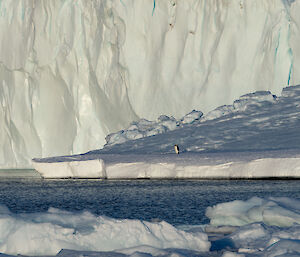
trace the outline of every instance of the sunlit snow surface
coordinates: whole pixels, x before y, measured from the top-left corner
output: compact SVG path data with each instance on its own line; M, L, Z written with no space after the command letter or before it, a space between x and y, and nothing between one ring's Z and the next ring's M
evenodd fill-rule
M281 97L277 97L266 91L260 91L241 96L240 98L234 101L232 105L221 106L201 117L196 117L188 122L181 123L185 118L177 121L178 125L174 130L164 134L133 141L127 141L127 144L123 144L111 146L111 140L104 150L99 150L99 153L136 153L136 152L149 154L154 153L173 153L174 151L172 144L178 144L183 152L241 151L256 150L267 151L265 150L291 149L300 148L300 139L298 131L300 120L300 86L291 86L283 89ZM128 130L118 132L120 138ZM153 126L147 130L152 130L157 126L155 122ZM137 130L135 134L143 134ZM161 121L158 125L164 125ZM114 143L118 143L117 139Z
M81 155L37 159L33 161L34 168L47 178L75 177L116 179L125 178L242 178L283 177L299 177L300 157L300 137L299 133L300 121L300 86L292 86L284 89L281 97L277 97L268 92L262 91L242 96L230 106L222 106L203 116L202 113L194 111L179 120L162 116L155 122L142 120L133 124L126 130L108 136L108 144L104 149L92 151ZM179 145L181 154L176 155L173 148L175 144ZM135 138L141 139L131 140Z
M210 224L202 225L179 226L175 227L164 221L151 222L139 220L123 220L94 215L87 211L74 213L51 208L47 212L26 214L13 214L4 206L0 206L0 252L13 255L20 253L27 255L87 256L254 256L300 256L300 201L289 198L276 198L272 197L264 199L255 197L245 201L233 201L206 208L206 214L210 219Z

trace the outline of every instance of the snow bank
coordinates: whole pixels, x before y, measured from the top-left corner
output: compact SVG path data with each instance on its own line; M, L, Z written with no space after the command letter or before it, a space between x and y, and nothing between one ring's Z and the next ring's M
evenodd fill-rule
M139 121L132 122L128 128L114 133L109 134L106 138L106 143L105 147L111 146L115 144L119 144L127 142L127 141L156 135L184 127L186 125L191 124L195 124L195 122L203 122L216 119L222 117L226 115L238 113L247 111L250 112L252 107L256 112L258 108L262 107L266 107L266 105L275 104L277 99L276 95L272 95L270 91L256 91L258 92L251 93L244 95L240 96L239 99L234 101L232 105L226 105L220 106L213 110L203 116L203 112L194 110L183 117L177 120L173 117L169 117L165 115L161 115L156 121L149 121L144 119L140 119ZM290 95L287 97L295 97L295 95Z
M129 140L122 144L106 146L102 150L92 151L93 153L140 154L165 154L174 152L174 144L178 144L182 152L229 152L240 151L241 153L247 151L264 151L275 150L282 151L283 156L286 150L295 149L299 149L300 139L297 128L300 126L300 122L298 118L300 114L300 86L284 88L282 97L275 97L269 92L257 92L243 96L236 100L234 105L221 106L190 124L181 124L177 129L160 134L153 137L149 137L136 140Z
M108 143L103 149L91 151L84 154L58 157L42 158L33 159L33 166L45 177L97 177L113 179L128 178L222 178L251 178L290 177L299 178L300 156L300 138L298 133L300 109L300 85L283 89L283 96L277 98L269 92L260 91L242 96L230 106L222 106L204 116L198 111L192 111L179 120L164 115L159 117L157 121L150 121L143 119L133 123L128 129L107 136ZM174 144L179 145L180 154L176 155L174 151Z
M185 124L191 124L195 122L195 121L199 121L203 114L201 111L194 110L183 117L177 121L174 117L169 117L165 115L162 115L158 117L157 121L150 121L143 119L137 120L139 121L132 122L128 128L115 133L111 133L105 138L107 143L106 143L105 147L110 146L115 144L119 144L127 142L127 141L156 135L168 132L168 131L172 131L181 127Z
M258 90L269 90L274 94L279 95L283 86L300 84L300 35L298 29L300 22L299 15L300 5L299 1L262 0L242 1L238 0L226 1L213 0L209 1L152 1L129 0L123 1L104 0L88 1L21 1L9 0L1 2L0 10L0 64L1 81L0 90L0 143L0 168L30 167L30 158L81 153L104 146L106 135L127 127L131 122L144 118L151 121L162 114L179 118L193 109L201 110L206 113L220 105L228 104L241 95Z
M91 251L121 251L125 248L132 248L140 246L159 249L170 248L180 248L198 251L208 251L210 246L207 235L201 232L194 233L190 233L177 229L164 221L156 223L136 220L118 220L99 216L95 216L88 212L78 213L72 213L51 208L46 213L24 214L12 214L4 206L0 206L0 252L15 255L19 253L27 255L55 255L62 249L67 249Z
M229 114L236 112L241 112L245 111L250 108L257 108L265 106L268 103L273 104L271 103L275 103L277 97L276 96L271 94L271 92L267 91L257 91L257 92L246 94L239 97L239 99L234 101L232 105L225 105L218 107L215 109L207 113L201 120L203 123L203 121L216 119Z
M137 139L145 137L163 133L172 130L176 129L179 125L175 118L166 116L167 115L163 115L158 118L157 122L153 121L149 121L144 119L137 120L139 121L132 122L128 128L115 133L109 134L106 138L106 146L123 143L129 140Z

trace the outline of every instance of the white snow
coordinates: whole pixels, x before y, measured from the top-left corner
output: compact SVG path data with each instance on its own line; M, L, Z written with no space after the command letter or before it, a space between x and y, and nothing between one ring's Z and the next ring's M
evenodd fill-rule
M130 123L142 119L152 120L163 114L179 119L192 110L201 110L204 114L221 105L230 104L241 95L259 90L270 91L278 96L284 86L300 84L300 34L299 1L267 0L196 1L192 0L155 1L151 0L39 1L23 1L7 0L0 3L0 77L0 168L30 168L30 158L75 154L102 147L108 134L128 127ZM135 138L128 132L127 138Z
M300 141L299 132L300 118L300 86L284 88L281 97L276 97L269 92L260 91L242 96L231 105L222 106L205 115L185 122L164 116L156 121L141 120L131 125L128 129L114 134L119 135L130 130L142 136L139 140L124 136L122 144L116 139L102 149L79 155L63 156L36 159L32 162L42 170L44 178L57 176L59 169L63 177L71 177L66 168L77 163L85 169L77 169L76 177L84 177L99 169L99 178L115 179L124 178L224 178L299 177L300 169ZM266 199L255 197L245 201L235 200L206 208L206 214L211 223L192 226L182 226L174 227L165 222L154 223L134 220L117 220L104 217L97 217L89 213L69 213L51 209L47 213L19 215L12 214L3 207L0 217L0 232L4 231L0 252L16 255L17 253L40 254L51 254L59 256L148 256L160 256L166 257L181 256L268 257L273 256L284 257L300 256L300 203L298 199L270 197ZM163 132L153 129L161 126L162 122L170 120L178 125ZM177 143L182 151L179 155L174 153L173 145ZM27 227L33 235L34 239L24 237ZM143 136L149 131L158 132L152 136ZM47 238L47 243L41 238ZM1 222L2 216L5 221Z
M158 134L164 133L168 131L171 131L175 129L180 125L180 121L178 121L173 117L169 117L165 115L161 115L156 121L149 121L145 119L141 119L137 121L131 123L128 128L115 133L109 134L106 138L106 146L123 143L129 140L137 139Z
M100 216L95 216L88 212L74 213L51 208L46 213L24 214L14 214L9 212L5 206L1 206L0 211L0 252L15 255L19 253L27 255L55 255L62 249L66 249L92 251L106 251L129 252L131 248L141 247L142 251L147 246L157 249L174 248L181 248L189 250L202 251L208 251L210 246L207 235L203 232L191 233L180 230L165 222L151 223L151 222L135 220L118 220Z
M282 87L300 84L300 1L287 0L177 1L130 0L60 1L8 1L0 1L0 75L0 168L31 167L30 158L35 157L32 164L44 178L93 178L114 179L127 178L237 178L300 177L300 86ZM51 208L45 213L13 214L4 206L0 206L0 252L9 255L106 256L248 256L300 256L300 201L288 198L256 198L245 201L236 200L207 208L206 213L211 223L182 228L163 222L151 222L139 220L120 220L94 215L88 212L73 213ZM180 154L176 155L173 147L179 144ZM20 172L19 176L26 176L27 172Z
M291 226L294 224L300 224L300 201L296 200L292 200L287 198L275 198L263 199L255 197L246 201L242 201L236 200L232 202L225 203L217 205L212 207L208 207L206 211L206 215L210 218L210 224L217 226L221 225L242 226L248 224L257 222L261 222L267 225L272 226L278 226L282 227L287 226Z
M106 139L106 147L111 145L123 143L127 141L155 135L160 134L177 129L181 127L185 124L191 124L194 122L199 121L204 114L200 111L193 110L193 111L187 114L183 117L177 121L174 117L169 117L165 115L162 115L157 118L157 121L150 121L143 119L137 120L139 121L132 122L128 128L108 135L105 139Z
M223 247L227 246L231 247L233 252L238 251L239 254L245 254L245 256L274 256L300 256L300 237L299 228L300 218L299 200L287 198L273 198L263 199L255 197L245 201L235 201L219 204L215 206L207 208L206 215L211 219L210 223L220 229L225 225L225 227L229 225L236 226L235 231L214 242L214 248L219 248L223 243ZM236 256L232 252L228 252L225 256Z
M56 162L49 165L39 162L33 162L35 170L39 172L42 177L53 178L107 178L103 160L99 159L91 160L86 162L80 161Z
M204 114L200 111L193 110L193 111L184 116L181 120L182 123L185 124L190 124L194 122L194 121L198 121L202 116Z
M102 149L79 155L33 159L33 166L44 178L75 177L95 177L111 179L134 178L241 178L300 177L300 137L298 131L300 124L300 86L292 86L284 89L281 97L275 97L269 92L259 92L243 95L230 106L222 106L204 116L201 112L193 111L179 120L165 116L160 116L157 121L142 120L132 123L128 129L109 135L107 145ZM176 155L173 148L175 144L179 145L180 154Z
M215 154L193 154L185 153L178 156L174 154L156 155L144 156L146 155L131 155L103 154L83 156L72 156L71 161L69 157L59 157L39 159L33 159L33 167L45 178L94 178L117 179L135 179L139 178L164 179L176 178L177 179L200 178L287 178L289 177L300 178L300 151L290 151L282 158L282 152L273 151L264 153L260 152L229 153Z
M19 253L23 255L49 255L74 257L85 256L116 256L120 257L131 256L158 256L162 257L181 256L189 257L194 256L246 256L253 257L262 256L266 257L275 256L300 256L300 220L296 216L300 215L299 200L288 198L256 198L252 198L246 201L235 201L219 204L207 208L207 214L210 219L210 224L205 224L193 226L175 227L163 221L159 222L151 222L136 220L119 220L101 216L96 216L88 212L80 212L74 213L51 208L45 213L13 214L4 205L0 206L0 252L14 256Z

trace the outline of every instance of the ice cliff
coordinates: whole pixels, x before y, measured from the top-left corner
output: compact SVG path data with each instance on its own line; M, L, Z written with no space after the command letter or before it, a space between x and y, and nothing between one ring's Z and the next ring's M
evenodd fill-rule
M171 115L178 118L194 109L206 112L220 105L230 103L240 95L258 90L268 90L278 95L283 87L300 83L300 15L300 1L266 0L180 0L99 0L23 1L8 0L0 2L0 131L0 168L30 167L30 158L83 152L103 146L107 134L124 128L131 122L140 118L153 119L162 114Z

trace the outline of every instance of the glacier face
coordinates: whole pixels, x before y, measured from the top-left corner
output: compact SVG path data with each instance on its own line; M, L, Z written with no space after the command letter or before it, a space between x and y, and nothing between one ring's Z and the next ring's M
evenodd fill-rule
M300 83L300 34L298 30L300 23L300 2L288 0L187 0L183 1L175 0L103 0L19 1L0 1L0 79L0 164L0 168L30 167L30 158L78 153L102 147L107 134L128 126L130 122L139 118L153 119L162 114L171 115L178 118L194 109L206 112L223 104L229 104L240 95L258 90L268 90L278 95L285 86Z

